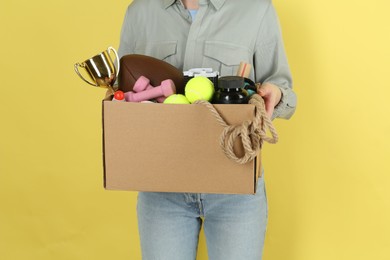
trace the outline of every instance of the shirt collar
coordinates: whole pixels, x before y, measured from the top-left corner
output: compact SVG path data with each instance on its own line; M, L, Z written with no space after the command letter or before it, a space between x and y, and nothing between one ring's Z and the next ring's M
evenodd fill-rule
M176 2L176 0L164 0L164 7L167 8Z
M226 0L208 0L206 1L210 1L214 7L218 10L220 9ZM167 8L172 5L177 1L179 0L164 0L164 7ZM202 0L199 1L202 2Z

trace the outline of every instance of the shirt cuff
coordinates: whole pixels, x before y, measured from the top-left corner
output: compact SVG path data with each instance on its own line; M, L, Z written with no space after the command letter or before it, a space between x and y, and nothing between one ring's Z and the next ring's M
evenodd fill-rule
M280 87L275 84L273 85L278 86L281 92L281 98L278 104L275 106L273 114L271 118L271 120L275 119L276 118L281 118L288 119L292 116L295 111L296 105L296 97L294 92L290 89L286 89L282 87Z

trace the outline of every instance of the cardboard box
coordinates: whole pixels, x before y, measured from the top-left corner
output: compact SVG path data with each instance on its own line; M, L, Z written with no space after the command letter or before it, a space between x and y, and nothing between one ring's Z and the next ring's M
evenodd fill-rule
M255 194L260 165L259 155L255 160L246 164L237 164L226 157L219 145L219 139L223 129L206 106L198 104L185 105L179 104L162 104L119 102L103 100L103 135L104 187L109 190L121 190L167 192L221 193L240 194ZM235 105L215 105L215 107L228 124L239 124L246 120L254 118L254 105Z

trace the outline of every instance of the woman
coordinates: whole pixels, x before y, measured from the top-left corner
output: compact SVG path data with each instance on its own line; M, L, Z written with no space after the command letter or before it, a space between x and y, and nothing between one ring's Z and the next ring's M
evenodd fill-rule
M266 111L271 119L278 117L289 119L295 110L296 98L292 88L292 81L285 54L277 16L270 0L134 0L128 7L122 28L119 51L119 56L136 53L155 57L165 61L184 71L194 68L211 68L222 76L235 75L241 61L248 63L253 67L249 77L254 81L262 84L257 92L265 99ZM263 177L259 178L256 195L240 195L139 192L137 209L139 229L143 259L184 260L196 258L199 232L203 222L206 237L209 259L214 260L256 260L261 260L267 221L267 204Z

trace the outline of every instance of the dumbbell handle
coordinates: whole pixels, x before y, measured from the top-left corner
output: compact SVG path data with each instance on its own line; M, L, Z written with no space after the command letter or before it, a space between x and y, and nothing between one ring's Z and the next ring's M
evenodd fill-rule
M135 83L133 89L134 92L139 93L139 92L153 88L155 88L150 84L150 80L147 78L143 76L140 76ZM162 97L157 97L156 99L158 103L163 103L166 98L167 97L160 96Z
M166 80L161 83L161 86L151 88L138 93L132 92L126 92L125 95L126 101L134 102L138 102L147 100L163 96L166 97L175 93L176 89L174 84L172 80Z

